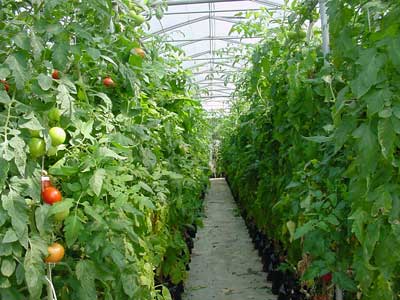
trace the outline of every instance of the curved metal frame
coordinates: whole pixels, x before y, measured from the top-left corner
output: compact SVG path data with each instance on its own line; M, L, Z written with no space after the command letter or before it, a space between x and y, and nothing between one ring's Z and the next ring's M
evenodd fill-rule
M171 36L165 40L183 49L187 46L196 43L209 42L209 50L191 54L184 61L193 63L193 65L186 68L193 70L193 75L195 75L201 91L199 98L204 102L212 100L215 101L221 101L221 104L226 103L234 89L233 85L228 86L224 84L224 80L217 75L237 72L241 70L240 65L231 66L232 57L218 57L215 52L216 46L216 41L221 41L230 44L251 44L250 42L261 38L262 37L244 38L236 36L219 36L215 35L216 22L227 22L235 24L244 19L242 16L234 16L226 14L250 11L260 11L260 8L240 9L215 9L215 3L232 2L253 2L269 8L267 9L279 10L283 4L270 0L167 0L166 3L169 7L173 7L185 5L208 4L208 9L181 11L166 12L165 15L170 16L186 14L194 17L184 22L177 23L152 33L154 35L163 35L193 24L208 20L209 32L208 36L197 38L172 38ZM221 108L226 111L226 104ZM196 17L199 14L205 14L200 16ZM206 78L201 78L202 74Z

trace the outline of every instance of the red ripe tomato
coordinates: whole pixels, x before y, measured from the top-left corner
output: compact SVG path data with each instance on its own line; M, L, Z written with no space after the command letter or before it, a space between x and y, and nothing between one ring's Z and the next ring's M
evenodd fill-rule
M50 187L46 187L43 191L42 189L42 198L44 202L50 205L51 205L62 200L62 196L60 191L56 188L52 186L48 186Z
M57 263L61 261L64 256L65 252L65 250L64 248L61 244L57 243L53 243L52 245L48 246L48 250L49 256L46 257L45 260L46 263Z
M56 69L54 69L52 73L52 78L55 79L60 79L60 75L58 70Z
M9 90L9 85L7 81L5 80L0 80L0 81L3 85L5 90L8 92Z
M109 88L110 87L114 87L115 85L114 81L109 77L105 77L107 78L104 78L103 83L104 86Z
M323 282L327 283L331 282L332 278L332 273L328 273L326 274L321 277L322 281L325 281Z

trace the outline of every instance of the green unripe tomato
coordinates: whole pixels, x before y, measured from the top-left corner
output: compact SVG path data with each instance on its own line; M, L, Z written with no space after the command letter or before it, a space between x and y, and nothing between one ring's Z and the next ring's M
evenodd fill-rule
M307 36L306 32L301 30L302 31L298 31L298 37L299 39L303 39L306 38L306 34Z
M37 137L39 138L40 136L40 132L42 131L38 130L29 130L30 132L31 137Z
M297 33L293 31L291 31L287 32L287 34L288 38L294 40L292 39L296 39L297 35Z
M57 146L64 143L66 136L65 130L59 127L53 127L49 130L49 134L51 138L52 144L52 146Z
M135 25L138 26L142 24L145 20L144 16L141 15L134 12L135 11L131 11L130 10L129 15L133 20Z
M54 215L54 220L58 221L59 222L60 222L66 219L69 215L69 209L66 210L55 214Z
M53 109L52 107L48 113L48 116L49 120L56 122L60 121L61 113L59 109L55 107L53 107Z
M43 139L34 137L35 138L31 138L28 145L31 156L35 158L40 157L44 155L46 151L46 145L44 140Z

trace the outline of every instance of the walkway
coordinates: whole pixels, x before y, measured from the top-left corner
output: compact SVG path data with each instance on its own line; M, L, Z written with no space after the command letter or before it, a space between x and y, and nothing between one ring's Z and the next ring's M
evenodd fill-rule
M248 234L243 220L240 215L225 179L211 179L211 186L205 200L205 211L204 228L199 229L195 242L189 276L185 288L184 300L245 300L249 299L260 300L272 300L277 298L270 293L270 286L266 279L266 275L262 270L262 264Z

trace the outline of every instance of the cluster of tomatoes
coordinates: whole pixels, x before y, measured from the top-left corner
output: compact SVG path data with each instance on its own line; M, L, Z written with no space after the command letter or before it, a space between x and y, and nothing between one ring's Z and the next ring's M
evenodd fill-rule
M48 176L41 176L41 195L43 202L49 205L52 205L58 202L62 201L62 194L57 188L53 186ZM30 130L31 138L28 144L30 155L34 158L38 158L43 157L46 153L46 143L40 130ZM48 133L51 140L51 146L47 151L47 155L51 156L57 154L57 147L65 142L67 136L65 130L59 126L55 126L50 128ZM49 255L45 258L45 263L58 263L64 257L65 251L64 247L56 242L48 247L48 251ZM60 121L61 113L57 107L54 107L48 111L48 119L52 124L56 124ZM110 76L106 76L101 83L107 88L111 88L117 86ZM146 55L144 50L140 48L135 48L131 51L142 58ZM6 92L10 92L10 86L6 80L0 80L0 82ZM50 76L55 80L59 80L61 76L60 72L55 69Z
M57 188L53 186L48 176L41 176L41 196L44 202L49 205L53 205L55 203L62 201L62 194ZM56 242L48 247L48 255L45 259L45 263L58 263L64 257L65 251L64 247Z
M115 83L114 82L110 76L108 76L103 79L103 85L108 88L113 87L115 87ZM135 54L139 56L143 59L146 55L145 51L141 48L135 48L131 51ZM2 79L0 81L3 85L3 87L6 92L9 92L10 88L10 86L8 82L6 80ZM53 79L58 80L60 79L60 72L57 70L53 70L52 74L51 75Z
M111 88L116 86L116 85L112 78L108 76L103 79L103 85L108 88ZM142 59L144 58L146 54L144 50L140 48L134 48L133 51L134 51L136 55L140 56Z

